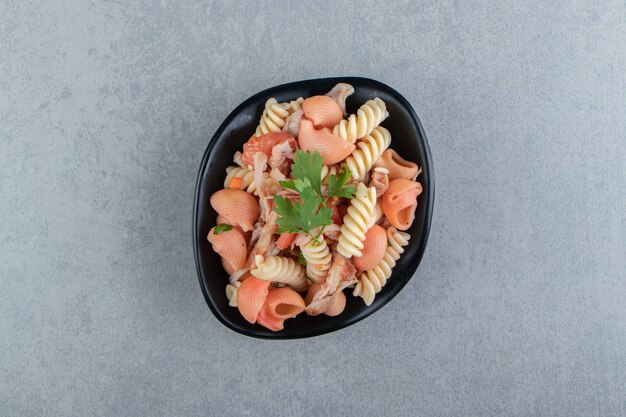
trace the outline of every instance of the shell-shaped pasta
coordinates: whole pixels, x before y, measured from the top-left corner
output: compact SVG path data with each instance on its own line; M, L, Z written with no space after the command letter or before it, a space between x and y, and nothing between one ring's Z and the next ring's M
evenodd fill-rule
M306 275L314 282L322 282L326 277L331 266L332 258L327 244L325 240L321 239L319 244L316 244L312 239L300 247L303 255L307 262L306 269Z
M266 281L282 283L288 285L297 291L301 291L305 290L308 284L305 277L305 269L293 259L279 256L269 256L264 258L260 255L256 255L255 260L256 268L250 270L253 276Z
M418 174L419 166L413 162L403 159L394 149L387 149L383 153L378 161L377 160L373 167L385 167L388 171L388 176L390 181L401 178L415 181Z
M327 165L333 164L343 160L354 151L356 146L334 135L329 128L315 129L311 121L303 118L301 122L298 140L301 150L318 151L323 159L323 163Z
M278 288L269 291L266 299L257 319L257 323L273 331L278 331L283 330L285 320L295 317L299 314L304 311L305 307L304 299L294 290L287 288Z
M245 232L253 230L254 224L259 217L259 204L256 198L250 194L242 190L228 189L224 189L216 192L210 197L210 205L225 219L228 224L235 226L239 226Z
M353 143L358 139L365 137L389 115L386 108L386 103L377 97L372 100L369 100L359 108L356 115L352 114L347 120L342 120L333 128L333 133L341 138Z
M390 182L388 191L382 196L382 205L385 216L393 226L400 230L407 230L412 224L415 217L415 212L417 205L417 197L422 193L422 187L420 183L404 179L396 179Z
M234 228L228 231L225 231L218 234L214 233L215 227L210 230L210 231L207 237L208 241L212 244L213 250L221 256L223 265L227 273L230 275L244 266L247 256L247 244L244 235L238 230Z
M328 96L313 96L304 100L302 107L306 117L313 122L314 126L318 129L324 127L331 128L338 124L343 119L343 113L338 103Z
M254 180L254 171L246 167L231 166L226 169L227 174L224 183L224 188L228 188L244 190L249 193L256 195L258 195L257 188L256 184ZM235 187L232 185L233 178L239 178L241 181L239 185ZM264 172L262 175L265 181L269 178L269 173Z
M314 295L321 289L321 283L313 283L307 288L307 293L304 299L306 305L310 304L313 299Z
M336 295L332 303L323 313L329 316L336 316L340 314L345 308L346 303L346 299L345 295L343 291L339 291ZM317 292L321 289L321 283L314 283L309 286L306 296L304 300L306 305L308 305L312 302L313 298Z
M285 124L285 122L290 113L289 110L291 107L289 103L278 103L275 98L271 98L266 101L264 111L260 119L259 124L255 132L255 136L259 137L270 132L280 132Z
M388 246L382 261L374 268L362 273L357 277L358 281L352 295L362 297L366 305L371 305L377 293L381 291L387 281L391 276L392 270L400 256L404 251L404 247L408 244L410 237L409 233L400 232L391 226L387 231Z
M252 323L256 322L260 311L264 304L269 291L270 282L253 277L250 277L243 281L237 291L237 307L242 315L248 322Z
M391 142L391 136L388 130L381 126L377 126L372 132L357 143L357 149L346 159L346 163L351 173L353 179L361 181L365 178L365 175L369 172L373 165L388 147Z
M357 192L351 200L347 213L344 217L340 235L338 240L337 251L342 255L347 258L354 256L362 256L363 242L370 222L375 210L376 200L376 191L374 187L368 188L362 183L358 183Z
M346 304L346 297L343 291L339 291L335 296L335 298L333 302L323 314L333 317L337 316L343 312L345 308Z
M387 248L387 234L385 229L377 225L373 225L367 232L365 236L364 245L361 256L357 256L353 257L353 261L354 265L358 270L363 271L371 269L380 263L384 256Z
M236 281L232 284L227 284L225 290L226 296L229 302L229 306L233 307L237 307L237 293L241 283L240 281Z

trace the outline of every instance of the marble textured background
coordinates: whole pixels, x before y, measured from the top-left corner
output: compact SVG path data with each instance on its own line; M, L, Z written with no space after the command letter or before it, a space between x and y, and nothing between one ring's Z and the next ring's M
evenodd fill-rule
M626 416L626 4L622 1L417 1L303 2L135 1L20 1L0 0L0 411L3 416L230 416L249 415ZM288 81L334 75L359 75L378 79L401 91L416 108L429 138L436 169L437 198L430 241L422 264L408 287L379 313L346 330L309 340L282 342L258 341L233 333L215 320L202 299L192 258L191 215L195 175L207 141L224 117L243 99L264 88Z

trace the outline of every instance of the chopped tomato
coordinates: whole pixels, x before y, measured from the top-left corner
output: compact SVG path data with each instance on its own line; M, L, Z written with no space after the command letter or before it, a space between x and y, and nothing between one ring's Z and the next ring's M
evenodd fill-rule
M340 213L338 208L336 206L331 208L331 218L334 224L341 225L343 224L342 217Z
M297 233L282 233L276 241L276 247L281 250L284 250L290 247L294 241L297 235Z
M285 141L288 141L293 150L295 150L297 143L294 137L286 133L280 132L272 132L259 137L253 136L243 145L243 151L241 157L242 162L247 165L253 165L253 158L255 153L261 152L269 156L271 155L272 148L276 145Z

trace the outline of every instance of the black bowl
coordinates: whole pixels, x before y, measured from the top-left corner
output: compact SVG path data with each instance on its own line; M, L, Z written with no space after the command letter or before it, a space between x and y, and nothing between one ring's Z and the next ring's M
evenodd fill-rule
M280 85L261 92L247 99L232 112L221 125L209 143L201 162L196 187L193 224L193 238L196 266L202 291L209 307L218 320L231 329L245 335L261 338L288 339L309 337L331 332L353 324L374 313L390 301L409 281L420 263L428 238L434 199L434 185L432 161L426 137L417 115L406 99L396 91L383 83L369 79L354 77L342 77L307 80ZM219 256L213 251L206 237L210 229L216 222L216 212L210 207L209 197L223 187L226 166L232 165L233 156L253 134L267 99L274 96L279 102L326 93L338 82L346 82L354 86L356 92L347 99L347 111L352 113L367 100L378 96L385 101L390 117L381 124L392 134L392 147L403 157L417 163L423 170L418 179L425 190L419 197L415 221L409 231L412 239L394 269L391 277L371 306L366 306L361 298L351 296L350 289L346 290L347 304L343 313L336 317L319 316L313 317L302 314L285 322L285 329L279 332L272 332L257 324L251 324L244 320L237 308L229 307L225 292L228 276L221 265Z

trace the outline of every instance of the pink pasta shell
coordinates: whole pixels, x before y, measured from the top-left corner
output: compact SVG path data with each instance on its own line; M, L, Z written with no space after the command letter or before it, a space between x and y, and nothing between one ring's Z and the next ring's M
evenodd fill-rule
M213 194L210 199L211 205L228 224L241 227L244 232L251 231L255 223L259 217L259 204L255 197L243 190L231 189L222 189Z
M420 183L405 179L395 179L389 183L389 188L382 198L382 203L383 211L388 221L399 230L407 230L411 225L415 217L415 212L417 205L417 197L422 193L422 187Z
M303 118L301 124L298 139L300 147L304 150L315 151L319 152L323 159L323 163L327 165L333 164L341 161L351 154L355 150L355 145L335 135L327 128L315 129L313 124L310 120Z
M331 128L338 124L343 119L343 113L341 108L337 102L328 96L313 96L304 100L302 107L305 115L313 124L317 129L325 127Z
M382 167L387 168L389 172L388 177L390 181L401 178L409 180L415 180L418 170L418 165L410 161L403 159L394 149L388 149L383 152L382 156L378 159L374 165L374 167Z
M215 227L210 230L210 231L207 237L208 241L212 244L213 250L219 254L222 258L222 264L229 275L242 268L244 265L247 258L247 245L246 240L243 234L240 230L234 228L228 231L222 232L218 234L214 234Z
M357 257L353 257L353 262L356 268L361 271L365 271L376 267L382 260L386 252L387 246L387 237L386 230L382 227L378 225L374 225L365 233L364 247L361 251L363 256Z
M284 327L284 321L294 317L304 311L305 307L304 299L295 291L289 288L279 288L270 290L262 307L257 318L257 323L273 331L281 331Z
M346 304L346 297L343 291L339 291L335 296L335 298L333 302L330 306L324 313L325 315L333 317L337 316L343 312L345 308Z
M255 323L268 295L269 291L270 281L265 281L251 276L243 281L237 292L237 306L244 319L251 323Z

